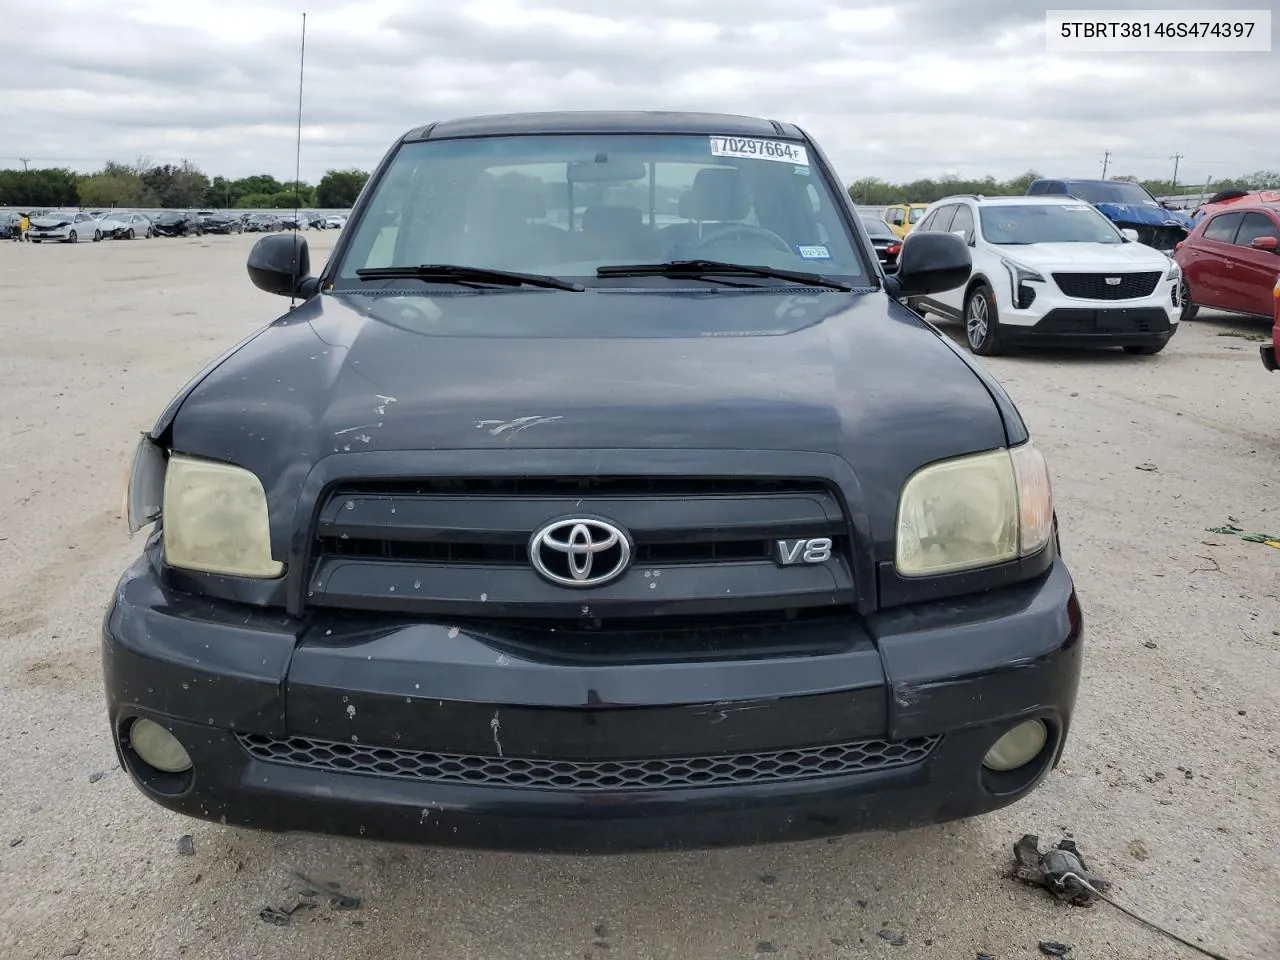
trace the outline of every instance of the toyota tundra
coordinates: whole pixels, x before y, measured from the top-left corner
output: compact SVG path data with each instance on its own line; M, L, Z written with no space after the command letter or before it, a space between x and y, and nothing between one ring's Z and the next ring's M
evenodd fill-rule
M231 825L510 850L600 852L758 843L935 823L989 812L1026 796L1058 765L1068 735L1082 659L1082 615L1059 546L1049 471L1011 400L988 372L902 302L966 284L972 266L964 241L947 233L908 234L893 273L886 273L824 151L794 124L704 113L588 112L492 116L429 123L400 137L376 168L324 267L313 273L306 238L293 232L263 236L247 258L253 284L292 300L290 309L195 376L138 442L125 497L131 530L150 529L141 555L121 577L104 618L102 644L109 726L121 764L145 796L174 811Z

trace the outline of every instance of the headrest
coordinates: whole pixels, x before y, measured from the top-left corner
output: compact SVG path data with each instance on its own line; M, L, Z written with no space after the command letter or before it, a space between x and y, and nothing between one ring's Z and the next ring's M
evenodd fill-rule
M696 173L691 192L690 212L692 219L702 222L711 221L734 221L744 219L750 211L750 202L746 182L739 170L729 167L716 168L704 168Z
M642 213L638 208L626 206L606 205L588 207L583 213L582 226L584 232L607 233L633 232L643 227Z

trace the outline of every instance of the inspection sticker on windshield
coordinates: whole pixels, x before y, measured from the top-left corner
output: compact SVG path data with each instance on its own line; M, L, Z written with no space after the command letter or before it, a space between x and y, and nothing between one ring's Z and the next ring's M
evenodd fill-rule
M815 245L796 245L796 249L799 256L806 259L824 260L831 259L829 248L825 245L813 244Z
M715 156L752 158L769 160L805 166L809 166L806 147L786 141L712 136L710 140L710 152Z

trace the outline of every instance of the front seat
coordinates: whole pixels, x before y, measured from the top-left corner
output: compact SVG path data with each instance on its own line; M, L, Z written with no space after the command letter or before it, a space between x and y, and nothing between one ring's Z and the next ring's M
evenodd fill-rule
M696 175L689 195L688 214L697 224L697 234L681 241L673 252L676 258L688 255L701 241L715 236L717 224L730 224L745 220L751 210L750 194L746 180L740 171L732 167L716 167L701 169Z

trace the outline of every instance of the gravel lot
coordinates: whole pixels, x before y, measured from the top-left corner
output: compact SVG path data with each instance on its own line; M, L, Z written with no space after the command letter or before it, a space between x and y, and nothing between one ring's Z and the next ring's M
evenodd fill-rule
M590 859L479 854L245 832L179 818L144 800L115 763L102 700L98 631L113 582L138 550L119 516L122 478L135 438L202 364L282 310L286 302L252 289L242 265L253 236L68 245L0 244L0 476L0 874L0 957L242 958L561 957L779 958L1036 956L1039 939L1071 943L1075 959L1195 957L1105 905L1068 909L1004 878L1014 841L1026 831L1056 841L1068 830L1124 903L1183 935L1239 959L1280 956L1280 550L1205 531L1231 521L1247 531L1280 532L1280 378L1262 369L1255 348L1265 326L1220 318L1189 323L1159 357L1137 358L1121 353L1026 355L991 362L1018 402L1053 468L1065 551L1078 584L1090 633L1079 710L1063 766L1027 801L977 821L901 834L729 851ZM305 885L294 872L362 899L356 910L336 910L321 897L280 927L260 920L261 909L294 905ZM308 234L319 262L335 234ZM194 838L194 856L177 852L184 833Z

